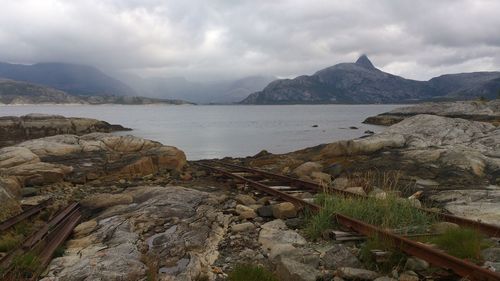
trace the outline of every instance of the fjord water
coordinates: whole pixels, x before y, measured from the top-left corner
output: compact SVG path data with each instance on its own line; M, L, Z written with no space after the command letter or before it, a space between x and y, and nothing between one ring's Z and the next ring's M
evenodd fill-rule
M274 153L284 153L324 143L361 137L366 129L377 132L385 128L361 123L366 117L382 113L401 106L402 105L295 105L261 106L212 105L208 106L132 105L16 105L14 106L0 106L0 116L17 116L33 113L57 114L69 117L83 117L100 119L115 124L119 124L133 129L133 132L122 132L118 134L131 134L175 146L185 151L189 160L194 160L229 156L236 157L253 155L264 149ZM358 127L358 129L348 129L352 126Z

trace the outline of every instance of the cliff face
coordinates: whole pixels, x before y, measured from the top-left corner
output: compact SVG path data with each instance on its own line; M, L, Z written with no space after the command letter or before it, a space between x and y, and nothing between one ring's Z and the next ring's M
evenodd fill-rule
M56 115L30 114L20 117L8 116L4 117L0 117L0 147L11 145L32 139L62 134L70 134L81 135L96 132L106 132L130 130L119 125L113 125L106 122L94 119L84 118L68 118Z
M482 72L444 75L427 81L418 81L404 78L384 72L376 68L364 54L354 63L343 63L321 70L310 76L305 75L292 79L277 80L269 84L264 90L252 94L242 101L243 104L282 104L315 103L402 103L439 98L448 99L468 99L480 96L488 98L495 98L500 88L500 72Z

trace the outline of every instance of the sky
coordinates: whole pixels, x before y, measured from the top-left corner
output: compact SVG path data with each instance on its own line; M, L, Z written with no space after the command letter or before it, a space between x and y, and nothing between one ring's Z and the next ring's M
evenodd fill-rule
M355 61L360 54L367 54L377 68L408 78L426 80L440 74L500 69L500 0L379 0L301 0L248 0L184 0L180 1L160 0L0 0L0 61L16 63L61 62L93 65L111 73L132 73L147 77L183 77L195 81L206 81L236 78L252 75L273 75L279 77L293 77L304 74L311 74L320 69L337 63Z

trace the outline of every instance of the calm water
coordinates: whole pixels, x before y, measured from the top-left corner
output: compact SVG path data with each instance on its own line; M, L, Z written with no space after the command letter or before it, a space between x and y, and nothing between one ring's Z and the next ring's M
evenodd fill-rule
M132 132L127 133L173 145L185 151L190 160L228 156L244 156L253 155L264 149L274 153L282 153L333 141L361 137L365 130L380 131L384 128L360 123L367 117L378 114L401 106L402 105L297 105L265 106L178 106L156 105L135 106L115 105L20 105L18 106L0 106L0 116L11 115L17 116L32 113L42 113L95 118L132 128ZM351 126L357 126L357 130L348 129Z

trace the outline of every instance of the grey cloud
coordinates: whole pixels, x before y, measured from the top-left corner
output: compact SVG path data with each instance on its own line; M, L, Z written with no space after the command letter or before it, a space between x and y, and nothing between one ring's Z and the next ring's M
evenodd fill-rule
M96 0L65 1L61 0L0 0L0 61L30 63L42 61L56 61L91 64L112 72L126 71L148 76L182 76L195 80L204 80L239 77L247 75L266 74L287 77L311 73L319 69L336 63L355 60L360 53L367 53L377 66L400 75L417 79L427 79L440 73L500 69L500 18L498 14L500 2L492 0L394 1L353 0L349 1L305 0L252 1L248 0L216 1Z

